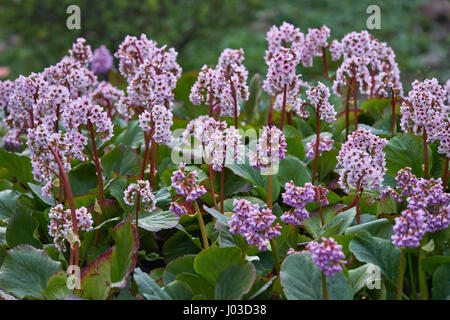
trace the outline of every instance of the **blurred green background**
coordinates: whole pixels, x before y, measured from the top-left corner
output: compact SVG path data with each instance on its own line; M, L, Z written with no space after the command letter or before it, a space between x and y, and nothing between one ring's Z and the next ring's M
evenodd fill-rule
M179 61L184 71L199 69L204 64L215 64L221 51L225 48L244 48L246 57L244 62L251 74L258 72L265 75L264 52L267 46L265 35L268 29L274 24L278 25L285 21L292 23L306 33L308 27L319 27L324 24L330 27L333 38L341 39L348 32L366 29L366 21L369 15L365 12L369 5L376 4L381 8L381 30L368 30L377 38L388 43L396 53L405 88L409 89L411 81L416 78L437 77L441 83L449 78L450 18L450 2L438 0L430 1L408 0L361 0L355 1L343 0L144 0L0 0L0 66L10 67L9 79L14 79L20 74L41 71L44 67L58 62L78 36L85 37L94 49L104 43L113 53L127 34L139 36L143 32L160 44L174 46L179 53ZM81 7L81 30L68 30L66 26L67 8L71 3ZM302 69L303 76L313 76L316 68Z

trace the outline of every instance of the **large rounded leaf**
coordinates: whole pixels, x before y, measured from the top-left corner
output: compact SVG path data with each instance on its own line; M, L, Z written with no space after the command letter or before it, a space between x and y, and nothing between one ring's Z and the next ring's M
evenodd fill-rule
M169 229L174 227L178 224L180 217L171 211L164 211L160 212L153 213L143 218L140 218L138 222L140 228L150 231L155 232L164 229Z
M0 270L0 289L4 291L12 294L21 299L25 297L43 298L42 292L47 286L47 281L57 272L61 269L61 263L53 260L42 250L37 249L27 245L20 245L8 251L8 254Z
M393 283L397 283L398 273L399 268L400 250L398 247L394 246L390 240L374 237L366 231L362 230L358 234L356 238L351 241L349 248L351 252L355 255L356 259L362 262L371 263L379 267L382 273Z
M255 279L256 274L254 266L252 263L248 263L244 265L238 265L229 267L220 274L216 284L215 291L215 298L218 300L236 300L241 299L243 295L247 293L251 288Z
M215 284L220 274L226 269L231 266L240 264L241 260L241 250L237 247L211 247L204 250L198 254L194 261L194 268L196 272L206 278L211 284Z
M310 252L305 252L300 254L295 254L287 257L282 264L280 275L281 283L284 292L288 300L319 300L323 299L322 280L322 274L319 268L313 264ZM348 281L341 272L327 278L327 286L328 298L331 300L352 300L352 289Z
M424 177L424 170L421 168L424 163L423 141L422 137L418 137L411 134L401 134L390 139L384 150L386 154L386 164L387 172L390 176L395 177L398 171L403 168L408 167L412 168L412 173L420 177ZM430 147L428 145L428 162L431 167L432 161L432 152Z
M446 263L438 267L435 272L433 278L433 282L432 295L433 299L438 300L450 300L450 263Z

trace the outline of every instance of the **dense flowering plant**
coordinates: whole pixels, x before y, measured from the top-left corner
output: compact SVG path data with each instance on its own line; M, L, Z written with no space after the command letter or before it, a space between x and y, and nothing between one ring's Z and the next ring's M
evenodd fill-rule
M446 299L450 291L446 285L448 252L450 220L449 169L450 140L449 117L450 80L442 84L435 78L412 81L412 89L405 93L393 49L363 29L335 39L330 27L308 28L306 32L285 21L266 32L267 47L264 58L267 66L266 78L248 73L243 49L224 48L213 65L198 64L200 70L183 72L175 49L142 35L126 35L118 48L100 47L92 51L87 39L78 37L61 59L45 69L0 82L1 147L0 162L0 299L11 294L18 298L61 299L75 295L85 299L377 299L381 296L416 299ZM371 286L370 275L377 270L382 287ZM74 290L61 285L79 272ZM298 279L308 279L308 286Z

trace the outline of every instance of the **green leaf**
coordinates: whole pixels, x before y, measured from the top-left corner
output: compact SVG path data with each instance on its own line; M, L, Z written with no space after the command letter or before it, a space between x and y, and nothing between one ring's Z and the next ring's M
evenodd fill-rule
M61 269L61 263L53 260L42 250L37 249L28 245L21 245L9 250L0 270L0 289L4 291L12 294L21 299L25 297L43 298L42 292L47 286L48 279Z
M176 280L180 280L186 283L187 283L194 293L195 294L199 294L203 296L208 299L213 299L214 297L214 288L206 279L199 275L194 273L190 273L182 272L178 274L177 273Z
M128 219L118 224L114 229L112 236L116 244L111 257L111 279L113 287L124 288L126 285L127 277L133 270L135 266L137 257L137 251L139 247L139 236L136 228Z
M143 294L144 297L148 300L172 300L169 294L159 287L157 283L146 273L143 272L140 268L136 268L134 272L134 279L139 289L139 292Z
M175 280L178 274L183 272L195 274L194 263L195 255L186 255L176 259L172 261L168 264L164 270L162 278L165 285L166 285Z
M44 203L46 203L47 205L54 206L57 204L56 200L51 197L46 196L42 194L42 187L33 183L29 182L28 185L30 187L34 194L36 194L40 200L41 199Z
M371 99L367 100L361 104L360 109L367 112L374 120L379 120L382 116L382 112L385 108L389 106L391 102L391 99L386 98L384 99Z
M204 250L197 255L194 261L194 268L196 272L206 278L210 283L214 285L222 271L233 265L239 265L241 261L241 250L237 247L211 247Z
M180 217L171 211L162 211L153 213L148 216L139 219L138 223L140 228L150 231L155 232L164 229L169 229L174 227L178 224Z
M363 230L358 233L356 238L351 241L349 248L358 260L362 262L371 263L379 267L381 271L392 283L397 284L400 254L400 249L392 244L390 240L374 237L364 230Z
M359 291L365 287L370 283L375 285L374 281L379 281L382 279L376 279L376 276L379 271L379 267L370 263L367 263L355 269L349 270L349 280L351 284L354 295Z
M318 169L319 177L320 181L323 181L327 175L333 171L335 169L338 162L337 157L339 153L337 149L332 149L332 150L324 152L319 156L318 163Z
M104 300L108 298L110 290L111 283L111 258L113 249L111 248L99 256L82 270L81 291L80 295L82 298L98 300Z
M250 81L249 88L249 99L243 103L243 107L246 115L245 120L247 123L251 122L254 117L258 115L257 111L259 106L262 92L262 79L260 74L255 73Z
M432 275L439 266L448 263L450 263L450 256L433 256L431 257L425 257L421 259L422 265L423 270L428 273Z
M110 178L114 177L114 175L124 175L139 176L142 164L141 163L141 158L133 149L122 144L120 144L104 155L101 159L101 166L105 171L106 175Z
M98 180L97 181L96 167L91 163L81 163L75 167L68 173L68 177L71 190L73 195L76 196L86 194L96 187Z
M20 193L14 190L3 190L5 191L0 191L0 219L5 220L7 220L13 216L16 211L16 209L18 206L19 198L21 195Z
M307 182L311 182L311 175L305 164L296 157L289 155L286 158L280 161L278 176L279 181L282 187L284 187L285 183L292 180L296 186L303 186Z
M218 300L238 300L251 289L256 277L255 268L252 263L248 263L244 265L238 265L232 266L226 269L219 275L215 288L215 298Z
M81 291L81 297L86 298L90 298L96 300L101 300L105 299L109 296L111 288L115 287L122 288L126 286L128 276L134 269L137 257L137 250L139 243L137 232L135 228L130 221L126 220L117 225L114 229L112 236L115 241L115 245L111 248L99 256L82 270Z
M322 236L327 237L343 234L346 230L352 223L355 219L356 215L356 207L350 208L350 209L340 213L332 219L325 225L323 229Z
M390 240L393 233L392 223L386 218L382 218L376 220L367 222L352 226L345 231L345 234L355 234L362 230L366 230L368 232L373 236L381 238Z
M67 283L69 276L65 271L60 271L55 274L48 280L46 289L41 293L45 298L50 300L54 300L73 294L73 290L68 288Z
M194 242L182 231L178 231L165 242L163 246L163 253L167 261L170 261L178 257L183 256L187 254L197 254L200 250Z
M31 212L24 208L16 212L10 221L6 230L6 240L9 247L14 247L21 244L27 244L42 250L42 243L38 239L37 233L38 225L37 221L31 216Z
M419 177L424 177L424 171L421 166L424 164L423 141L422 137L415 136L411 134L401 134L390 139L384 150L386 154L386 164L387 172L390 176L395 177L398 171L403 168L408 167L412 168L412 173ZM432 161L432 154L431 149L428 145L428 162L431 167Z
M265 202L267 199L267 188L268 176L261 175L260 170L254 168L249 165L248 157L245 157L245 164L230 164L225 166L234 172L233 173L241 177L250 183L255 187L257 191ZM279 196L280 190L280 184L278 180L277 175L274 175L273 184L273 201L275 202ZM295 157L291 157L295 159Z
M190 300L193 296L194 294L192 290L189 286L188 284L183 281L177 280L171 282L163 288L165 292L170 295L173 300Z
M303 225L308 232L312 235L314 239L317 239L322 231L322 224L319 210L315 210L310 213L310 217L303 222ZM322 212L325 223L328 223L334 216L334 214L344 206L341 204L337 204L333 205L322 207Z
M433 277L433 281L432 296L433 300L450 300L450 263L446 263L438 267L435 272Z
M127 128L123 131L115 138L114 143L117 145L122 144L128 146L132 148L136 148L144 142L144 135L138 120L134 120L129 122Z
M34 182L32 172L31 159L25 156L20 156L16 154L8 152L2 148L0 148L0 167L7 169L10 174L15 177L20 181L24 183L30 182Z
M287 257L284 261L281 267L280 277L283 290L288 300L323 300L322 281L322 274L319 268L313 264L310 252L305 252L300 254L294 254ZM327 278L327 284L328 298L331 300L352 300L352 290L349 282L341 272Z

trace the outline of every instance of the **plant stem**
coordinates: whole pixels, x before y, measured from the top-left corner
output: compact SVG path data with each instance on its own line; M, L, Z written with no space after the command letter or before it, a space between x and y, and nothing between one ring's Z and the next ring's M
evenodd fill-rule
M327 63L326 50L326 48L324 47L322 47L322 55L324 64L325 74L327 79L329 79L329 75Z
M245 260L249 247L248 243L245 240L244 242L244 246L242 250L241 259L241 264L244 264L245 262Z
M276 94L274 97L272 97L268 112L267 122L268 126L272 126L273 120L273 105L276 98Z
M316 137L315 154L314 165L313 169L312 182L313 186L315 183L315 179L317 171L318 159L319 150L320 138L320 121L319 114L320 116L319 110L320 106L318 104L316 111Z
M269 175L268 178L267 196L267 207L271 210L272 210L273 194L273 175Z
M427 179L428 179L428 152L427 135L426 131L424 128L423 135L424 155L424 178Z
M287 95L287 86L285 83L283 93L283 101L281 117L280 126L280 130L283 131L284 119L285 115L285 111Z
M412 290L412 296L415 298L413 299L417 299L417 292L415 278L413 270L412 262L411 258L411 254L409 251L407 254L407 259L408 259L407 263L409 267L409 271L410 279Z
M214 207L217 211L217 203L215 195L214 185L213 180L213 175L212 168L211 164L208 164L209 175L210 181L210 188L212 199L213 199Z
M274 261L275 273L278 275L280 272L280 263L278 250L276 242L273 237L271 240L270 238L271 249Z
M405 249L403 248L401 248L401 252L400 257L398 274L397 293L397 300L402 300L403 290L403 284L405 269Z
M99 204L101 211L102 212L98 214L97 219L97 225L101 224L102 218L103 207L104 199L103 182L102 175L102 171L99 160L98 153L95 140L95 136L92 123L88 120L88 125L90 133L90 135L92 143L94 159L93 158L96 168L98 181L99 195ZM100 229L98 229L95 234L94 244L95 246L98 242L98 238Z
M373 96L374 91L375 81L375 70L372 69L371 72L371 84L370 95L370 99L373 99L374 95Z
M146 160L147 160L149 146L150 140L150 134L144 131L144 136L145 146L144 153L144 157L141 169L141 180L143 180L145 175ZM136 211L135 216L136 224L136 228L138 228L138 216L140 209L140 194L138 191L136 198Z
M357 224L360 224L360 206L359 202L360 190L360 181L358 181L356 191L355 200L356 212Z
M315 190L317 190L316 193L318 201L318 205L321 221L322 226L326 225L325 224L324 218L322 210L321 202L320 198L321 196L319 192L318 193L318 189Z
M220 197L221 213L224 214L224 174L225 170L224 165L221 172L221 180L220 193Z
M449 157L446 157L445 162L444 168L443 183L443 187L444 193L447 190L448 186L449 167Z
M69 182L60 158L56 151L49 145L49 149L53 155L60 169L62 181L64 185L64 190L66 194L70 209L74 234L78 239L78 221L76 216L75 207L71 190ZM79 247L78 243L74 243L74 265L79 266Z
M424 271L422 269L422 246L419 247L418 262L418 270L419 284L419 288L422 300L427 300L429 299L428 288Z
M292 248L295 250L297 250L297 246L299 230L299 226L296 226L292 225L293 237L292 244Z
M392 136L396 135L395 134L396 121L395 112L395 98L393 89L391 89L391 96L392 98L391 102L392 116Z
M204 223L202 216L196 200L194 200L193 203L194 206L196 211L199 224L201 231L204 246L205 250L207 248L209 248L208 240L207 238L206 231Z
M150 154L151 152L150 159L150 171L149 178L150 186L153 187L153 183L155 167L155 156L156 146L157 144L154 139L152 133L151 142L151 149Z
M323 300L328 300L327 283L327 281L326 277L322 271L322 284L323 296Z
M349 81L347 81L347 87L348 87L347 91L346 104L345 108L346 122L346 140L349 133L349 102L352 88L351 86L351 82Z
M358 128L357 110L357 81L355 76L354 81L353 89L354 107L354 122L355 130L359 129Z

